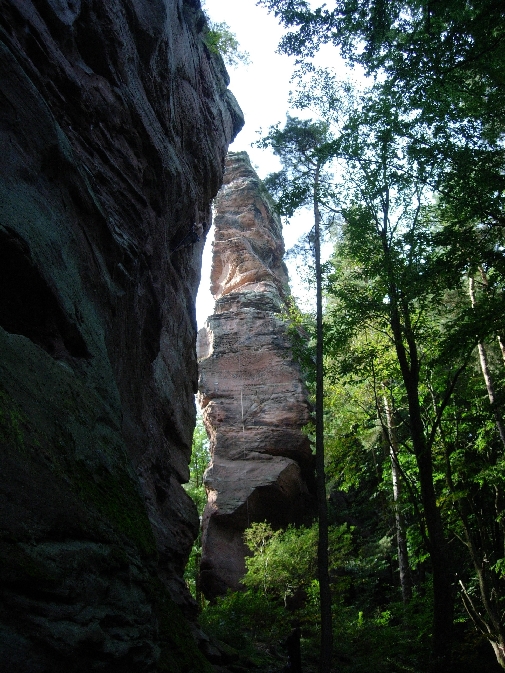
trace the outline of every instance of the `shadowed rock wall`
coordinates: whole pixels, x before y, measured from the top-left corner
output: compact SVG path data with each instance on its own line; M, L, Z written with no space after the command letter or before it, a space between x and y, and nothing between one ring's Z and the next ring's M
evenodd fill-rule
M273 211L271 199L262 186L245 153L230 153L227 160L224 183L215 202L215 239L213 245L212 292L216 300L215 311L198 335L198 352L200 373L199 398L207 431L210 438L211 462L205 476L208 499L203 518L203 543L201 567L201 587L209 598L222 594L229 588L237 589L245 570L244 558L247 551L242 539L244 529L253 522L268 520L277 528L309 517L313 507L313 459L308 439L301 428L309 422L310 408L298 366L293 360L286 324L280 314L285 304L288 290L287 271L282 260L284 249L280 219Z
M197 512L180 484L187 480L195 413L193 396L197 388L195 301L203 241L195 241L194 230L205 229L211 201L220 186L226 148L243 123L240 110L227 88L228 80L221 58L210 54L202 39L205 20L197 0L0 0L0 670L13 672L206 670L180 611L190 615L194 607L181 577L198 526Z

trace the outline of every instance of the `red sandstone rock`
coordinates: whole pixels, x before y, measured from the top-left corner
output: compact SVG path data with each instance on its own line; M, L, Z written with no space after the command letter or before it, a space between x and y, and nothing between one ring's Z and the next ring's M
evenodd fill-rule
M190 613L193 607L181 575L199 525L195 507L180 485L187 479L195 414L194 397L197 385L195 297L199 281L202 241L193 241L193 232L210 220L210 203L222 182L222 168L228 145L243 123L241 113L227 87L228 81L222 60L208 51L203 34L205 19L198 0L0 0L0 601L0 669L4 671L130 671L179 670L177 656L191 661L181 613L173 601ZM195 653L194 670L206 669Z
M209 598L224 593L227 588L238 588L245 569L244 560L246 549L242 539L244 529L253 522L267 520L277 527L302 521L312 510L313 459L308 439L301 429L309 422L310 408L298 366L293 359L286 323L281 316L288 290L287 272L282 260L284 249L280 219L274 212L270 198L263 188L245 153L231 153L227 159L224 183L215 202L215 239L213 245L212 291L216 299L215 312L198 335L199 378L199 399L210 440L212 460L205 477L208 499L203 518L203 544L201 570L202 587Z

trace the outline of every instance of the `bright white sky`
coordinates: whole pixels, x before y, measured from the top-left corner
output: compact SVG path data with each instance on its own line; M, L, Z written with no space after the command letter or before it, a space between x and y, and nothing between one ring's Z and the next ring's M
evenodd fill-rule
M249 53L251 62L248 66L240 65L235 68L227 67L231 81L229 88L234 94L245 116L245 126L230 147L230 151L247 151L260 178L280 169L279 160L269 151L251 147L253 143L266 133L271 125L285 121L289 106L290 79L294 69L294 58L275 53L283 31L276 19L263 8L256 6L256 0L207 0L202 4L213 22L226 22L239 41L240 49ZM213 235L212 229L208 236L204 253L201 283L196 305L198 327L202 327L207 317L213 313L214 302L210 292L211 242ZM310 216L301 214L284 227L286 249L290 248L311 226ZM293 266L290 270L292 292L297 296L300 292L296 286L295 270ZM330 57L334 65L338 59L336 50L332 49ZM292 116L304 116L298 111L291 111Z
M256 6L256 0L206 0L204 6L213 22L226 22L239 41L240 49L249 53L251 62L248 66L240 65L236 68L228 67L231 82L229 87L239 102L245 117L245 125L230 148L231 151L247 151L261 179L269 173L280 169L280 165L271 152L251 147L253 143L261 137L261 128L265 134L270 125L285 120L288 104L290 81L294 66L294 58L275 53L283 31L273 16L267 13L265 8Z

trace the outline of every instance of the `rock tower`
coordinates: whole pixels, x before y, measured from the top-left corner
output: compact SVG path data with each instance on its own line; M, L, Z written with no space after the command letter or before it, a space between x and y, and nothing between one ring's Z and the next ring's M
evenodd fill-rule
M202 590L210 597L225 593L227 588L238 588L245 569L244 558L247 551L242 538L245 528L253 522L267 520L277 527L301 521L311 513L313 505L313 458L308 438L301 429L310 419L310 407L298 366L293 359L286 321L282 316L289 290L287 272L283 261L284 247L280 218L274 213L272 201L252 167L246 153L229 153L226 164L224 182L215 202L215 231L211 285L212 294L216 300L215 311L198 335L197 349L199 361L199 398L211 448L211 462L205 477L208 499L203 518L203 545L201 567Z

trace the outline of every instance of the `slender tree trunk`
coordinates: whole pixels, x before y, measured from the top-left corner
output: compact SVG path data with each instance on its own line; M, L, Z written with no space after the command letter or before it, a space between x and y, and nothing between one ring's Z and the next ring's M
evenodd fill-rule
M479 358L481 369L485 383L488 396L493 412L497 429L502 443L505 449L505 428L497 404L493 381L488 362L486 349L483 343L479 341L478 346ZM473 277L469 276L469 293L472 306L474 309L476 304L474 281Z
M505 365L505 342L502 336L501 335L497 335L499 336L497 337L501 352L504 363Z
M495 653L497 661L501 667L505 669L505 629L497 597L501 593L497 583L496 574L490 569L488 560L482 552L482 539L476 544L469 523L469 515L464 500L460 503L460 513L463 524L468 547L478 579L482 603L484 607L486 618L481 615L461 581L463 603L469 615L477 628L489 639ZM493 381L484 344L479 341L478 348L480 365L486 387L489 401L493 411L496 426L502 443L505 448L505 428L497 403ZM469 276L469 294L472 306L476 307L475 286L473 277ZM505 362L505 345L500 335L497 336L502 355ZM484 269L479 268L483 283L486 288L488 284ZM497 519L501 513L501 507L497 506Z
M457 506L463 526L467 546L478 578L480 594L485 616L482 616L462 582L460 582L464 607L472 620L477 630L481 632L490 642L496 655L497 661L501 667L505 669L505 626L503 622L499 597L501 593L497 576L495 572L489 568L489 563L486 552L482 547L483 538L482 531L475 535L469 522L471 515L471 511L466 499L460 499ZM449 464L448 474L451 493L455 491Z
M390 312L390 323L397 355L407 396L411 437L418 470L421 496L428 539L433 581L433 638L432 643L433 659L430 670L434 673L446 673L451 665L452 654L453 608L454 601L448 551L440 511L438 507L433 478L433 464L431 447L427 444L422 416L419 394L419 385L420 365L416 342L410 322L409 306L402 304L400 313L400 300L391 267L391 259L387 236L386 213L385 222L381 237L385 263L389 268L390 285L389 290Z
M505 449L505 429L501 415L497 407L496 398L492 376L489 367L486 350L483 343L479 343L478 346L480 364L488 395L489 400L492 408L496 426L502 443Z
M504 363L505 363L505 341L502 335L498 334L497 338ZM487 275L483 267L479 267L479 271L482 279L483 284L487 291L489 285ZM472 301L472 306L474 306L475 299L471 297L474 293L472 287L470 294Z
M316 484L319 528L318 545L318 570L320 590L321 628L321 645L319 669L320 673L329 673L331 669L333 639L328 554L328 519L325 476L323 403L323 366L322 291L320 244L320 214L318 205L319 169L317 169L314 185L314 244L316 275L316 326L317 330L316 345Z
M401 485L398 461L398 445L391 406L387 394L383 396L389 443L389 449L391 464L394 508L399 572L403 603L406 604L412 599L412 584L409 564L404 521L400 506Z
M499 665L505 669L505 628L501 614L502 610L497 598L500 594L496 574L490 570L488 560L475 543L468 521L468 513L460 506L460 513L463 524L467 544L478 579L481 599L484 608L485 616L482 616L461 581L462 597L464 606L475 626L490 642Z
M407 378L407 391L412 441L419 473L421 496L429 543L429 550L433 576L433 654L432 671L442 673L450 668L452 655L453 608L452 576L450 569L447 547L441 516L437 503L433 479L432 453L426 442L419 400L418 381L418 370L413 375Z

